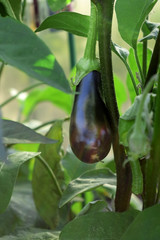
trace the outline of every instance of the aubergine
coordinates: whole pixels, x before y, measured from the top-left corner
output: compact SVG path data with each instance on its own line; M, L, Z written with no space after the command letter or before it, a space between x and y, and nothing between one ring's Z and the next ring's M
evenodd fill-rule
M99 91L99 87L101 83L101 74L97 71L92 71L83 78L76 88L76 92L71 115L69 134L70 134L70 142L71 148L76 157L82 161L86 163L93 163L98 162L104 159L110 151L112 139L111 134L109 123L107 119L107 109L100 95Z

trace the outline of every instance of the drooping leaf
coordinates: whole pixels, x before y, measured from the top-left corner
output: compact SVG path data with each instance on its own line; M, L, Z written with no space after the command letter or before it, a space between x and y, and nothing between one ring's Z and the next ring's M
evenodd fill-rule
M89 16L73 12L63 12L56 14L45 19L41 24L36 30L36 32L37 32L50 28L61 30L64 30L76 35L85 37L88 35L89 23Z
M17 152L8 156L7 162L3 163L0 163L0 213L4 212L8 205L13 191L14 184L15 184L18 172L21 165L28 160L40 154L39 152Z
M50 143L55 143L56 141L52 139L50 139L38 133L26 126L18 122L13 121L9 120L2 120L3 131L3 135L4 143L7 144L27 143L41 143L45 144Z
M56 11L60 10L65 7L65 6L71 2L71 0L60 0L62 1L56 0L47 0L49 6L51 10L55 12Z
M136 62L133 49L131 48L129 51L128 61L130 68L131 69L135 80L137 85L140 84L139 80L137 78L137 73L139 72ZM127 86L128 88L131 101L133 104L134 99L136 96L134 88L129 74L127 74ZM143 50L143 46L140 42L137 46L138 57L140 62L142 68L142 62ZM152 51L149 49L147 49L147 69L148 69L150 61L152 55Z
M141 240L155 240L159 239L160 233L159 221L160 209L160 205L157 205L146 209L138 214L134 221L132 222L125 232L121 239L122 240L136 240L134 239Z
M128 55L129 55L129 51L126 49L114 43L112 43L112 50L119 58L120 56L120 58L123 62L127 61Z
M122 235L134 220L139 212L137 211L130 211L122 213L108 212L100 212L88 214L76 218L72 221L67 224L63 229L60 235L60 240L73 240L77 239L90 240L88 239L97 240L116 240L121 239ZM130 238L126 239L129 240Z
M71 92L70 88L63 71L54 56L48 48L36 34L32 32L32 30L22 23L10 17L0 17L1 26L0 31L0 57L4 62L17 68L23 71L30 76L39 80L46 84L50 85L61 90L65 92Z
M116 8L116 14L118 22L118 28L120 33L123 40L127 42L131 47L136 48L138 36L142 25L147 16L154 6L156 4L157 0L145 0L141 1L137 0L132 0L128 1L124 0L117 0L116 3L115 10Z
M51 87L45 87L47 88L37 89L36 89L30 92L24 102L24 104L22 112L26 117L29 116L34 109L39 103L44 101L48 101L52 103L58 107L62 109L67 113L69 114L71 112L72 102L72 96L56 89Z
M59 211L58 204L61 197L61 194L57 186L57 183L61 189L64 184L64 174L61 167L60 162L61 157L60 154L60 148L63 141L62 132L62 122L57 120L53 125L49 132L48 131L47 137L56 139L58 143L47 145L40 145L39 150L41 153L41 155L50 167L52 171L52 175L54 175L54 180L51 176L40 160L36 159L34 168L32 180L33 194L36 207L40 215L51 229L53 229L66 221L66 217L61 215L62 213L66 214L66 208L63 208L62 211Z
M156 40L159 32L160 23L153 23L147 20L146 20L143 25L142 30L144 34L144 37L139 40L140 41L142 42L143 41L154 39Z
M110 189L115 188L116 182L116 178L114 174L108 169L106 168L102 168L104 169L96 169L90 170L86 172L76 179L70 182L63 194L59 204L60 207L64 206L64 205L70 201L79 194L93 189L98 187L104 185Z

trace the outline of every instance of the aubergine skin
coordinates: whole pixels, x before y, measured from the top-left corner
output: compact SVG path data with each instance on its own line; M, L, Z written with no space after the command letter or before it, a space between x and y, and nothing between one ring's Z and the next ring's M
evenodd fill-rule
M101 74L97 71L92 71L83 78L76 88L76 93L75 97L72 111L71 115L70 128L70 143L73 153L82 161L86 163L94 163L100 161L106 157L110 150L111 146L111 133L109 124L107 120L107 112L106 107L104 103L101 98L98 88L101 82Z

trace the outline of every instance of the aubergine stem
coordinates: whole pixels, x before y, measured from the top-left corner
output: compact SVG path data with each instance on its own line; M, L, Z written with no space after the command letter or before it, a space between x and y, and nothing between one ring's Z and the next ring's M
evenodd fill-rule
M97 9L95 5L91 2L91 11L90 22L88 34L87 41L84 54L84 58L87 59L94 60L96 57L95 51L96 47L97 31Z
M112 133L112 137L114 156L116 165L117 175L117 186L115 204L115 210L121 212L127 210L129 206L131 194L131 185L132 187L131 180L132 176L130 166L128 162L123 168L123 164L126 157L125 154L124 147L119 144L119 139L118 126L119 114L116 99L114 87L113 77L113 73L111 55L111 30L112 24L113 8L114 0L93 0L97 7L98 11L98 20L99 42L99 51L101 68L102 80L103 96L110 115L110 122Z

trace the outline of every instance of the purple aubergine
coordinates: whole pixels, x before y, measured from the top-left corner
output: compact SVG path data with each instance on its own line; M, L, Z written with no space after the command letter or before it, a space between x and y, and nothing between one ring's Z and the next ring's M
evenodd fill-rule
M107 110L105 105L100 95L98 87L101 82L101 74L97 71L92 71L83 78L76 88L76 93L75 97L71 116L70 127L70 143L73 153L82 161L86 163L94 163L99 161L105 158L109 152L111 147L111 133L109 124L107 118Z

